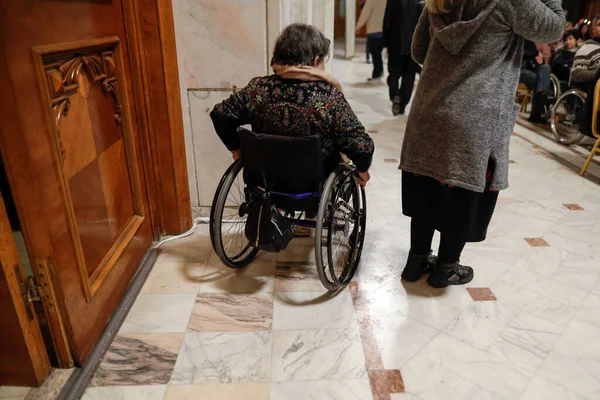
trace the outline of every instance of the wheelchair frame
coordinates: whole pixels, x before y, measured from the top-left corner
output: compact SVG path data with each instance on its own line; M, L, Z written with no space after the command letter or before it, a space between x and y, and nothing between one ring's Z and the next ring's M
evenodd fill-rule
M304 210L287 210L301 213L297 218L285 217L290 224L315 229L315 259L319 279L328 291L336 291L344 288L350 283L358 268L363 249L366 227L366 191L355 181L355 168L347 164L340 164L327 178L321 188L320 193L312 193L319 196L319 203L316 221L301 220ZM212 247L223 264L231 268L243 268L252 262L260 250L247 240L244 232L237 233L242 236L242 246L247 241L241 253L233 257L229 256L224 241L223 225L225 224L223 213L227 207L228 196L236 180L244 168L243 158L232 164L223 175L214 196L210 216L210 232ZM334 244L333 235L340 232L348 241L348 255L342 257L343 266L341 271L336 266L335 256L337 252L333 252L332 245ZM340 197L342 191L349 188L352 190L353 210L350 216L346 210L350 197L346 200ZM244 218L243 210L249 200L244 196L243 203L238 206L240 218ZM279 195L294 197L299 194L275 193ZM326 246L322 246L325 233ZM338 229L343 226L343 232ZM248 186L244 183L244 190Z

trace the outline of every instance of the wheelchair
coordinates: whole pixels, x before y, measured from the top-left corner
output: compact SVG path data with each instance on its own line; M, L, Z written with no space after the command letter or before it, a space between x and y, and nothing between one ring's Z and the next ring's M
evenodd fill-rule
M557 142L566 145L576 144L586 136L579 132L579 119L587 97L586 92L563 81L559 83L565 88L557 99L555 103L551 108L549 117L551 130Z
M332 171L326 180L319 136L288 137L255 133L245 128L238 128L242 157L229 167L220 181L213 200L210 217L210 235L213 249L223 264L234 269L243 268L252 262L260 251L265 249L247 231L247 225L257 202L267 200L269 204L289 225L292 230L298 226L313 228L315 232L315 261L319 279L328 291L338 291L349 284L358 269L365 239L366 223L366 196L364 188L356 182L354 166L336 161ZM302 217L306 214L316 215L315 221Z

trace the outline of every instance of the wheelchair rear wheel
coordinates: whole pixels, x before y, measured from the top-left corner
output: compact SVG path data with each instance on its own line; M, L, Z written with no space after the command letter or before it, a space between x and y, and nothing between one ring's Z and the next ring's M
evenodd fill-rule
M317 269L320 280L326 289L330 291L336 291L348 285L357 271L361 256L364 242L366 226L366 198L364 189L356 182L354 168L346 165L341 165L330 176L324 186L320 202L315 236L316 242L315 248Z
M221 261L230 268L242 268L249 264L257 255L258 249L249 242L245 235L245 230L247 215L247 208L243 175L243 164L241 159L230 166L222 178L214 197L210 217L210 233L213 249Z
M575 144L583 139L584 135L579 132L579 119L585 103L586 94L578 89L571 89L564 93L558 100L552 110L551 119L551 129L557 141L562 144L567 145Z

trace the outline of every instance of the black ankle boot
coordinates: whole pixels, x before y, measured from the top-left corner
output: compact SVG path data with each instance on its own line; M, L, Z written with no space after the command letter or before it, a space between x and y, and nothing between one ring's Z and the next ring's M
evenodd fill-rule
M427 283L434 288L444 288L451 285L463 285L471 282L474 276L474 272L472 268L467 266L462 266L458 262L450 264L438 261L437 267L430 275L427 280Z
M424 255L413 254L411 250L408 258L407 263L402 273L401 277L405 280L411 282L415 282L419 280L423 274L432 272L436 267L437 262L437 258L431 253Z

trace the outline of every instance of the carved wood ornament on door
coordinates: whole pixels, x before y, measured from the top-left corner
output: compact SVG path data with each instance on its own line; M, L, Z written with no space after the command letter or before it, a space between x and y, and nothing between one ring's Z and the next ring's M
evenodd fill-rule
M66 60L46 65L46 73L51 96L51 105L56 114L55 124L62 158L66 159L66 153L60 137L60 122L62 117L67 115L71 105L69 95L78 90L81 95L86 99L89 88L85 79L79 79L83 69L93 84L100 84L103 90L113 98L115 109L114 119L117 124L121 125L121 107L118 97L117 79L115 75L116 67L113 51L101 52L75 56Z

